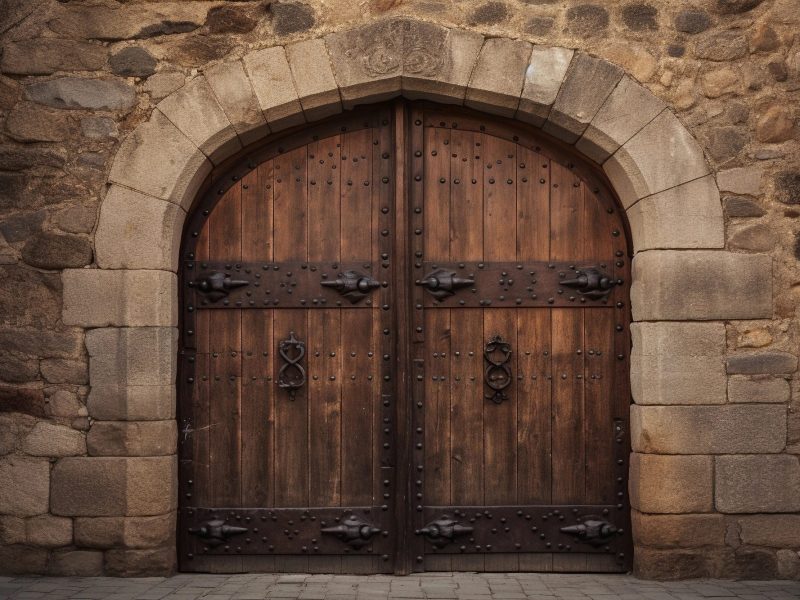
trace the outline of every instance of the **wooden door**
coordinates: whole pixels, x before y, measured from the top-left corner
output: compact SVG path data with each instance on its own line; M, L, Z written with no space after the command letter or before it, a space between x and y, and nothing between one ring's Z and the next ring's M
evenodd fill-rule
M625 231L611 194L597 176L561 149L513 123L451 108L400 103L355 112L307 129L289 132L216 172L187 223L182 251L182 307L179 402L180 476L179 558L182 571L407 572L413 570L626 570L631 562L627 495L628 253Z

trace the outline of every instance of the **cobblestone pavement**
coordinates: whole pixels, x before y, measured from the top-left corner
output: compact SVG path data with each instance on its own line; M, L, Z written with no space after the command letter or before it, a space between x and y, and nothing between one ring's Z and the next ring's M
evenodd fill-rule
M52 578L38 577L18 578L0 577L0 599L166 600L250 600L273 599L320 600L448 599L459 600L511 600L515 599L550 600L692 600L696 599L793 600L800 598L800 582L699 580L676 582L652 582L621 575L490 574L448 573L402 577L378 576L291 575L209 575L183 574L168 578Z

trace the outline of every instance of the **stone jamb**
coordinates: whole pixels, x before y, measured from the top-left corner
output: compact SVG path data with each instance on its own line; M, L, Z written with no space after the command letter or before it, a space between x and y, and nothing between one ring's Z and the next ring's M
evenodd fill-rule
M252 51L240 60L217 64L159 103L149 119L128 135L117 152L109 177L110 189L101 207L96 248L98 269L65 270L63 323L90 329L91 385L90 414L109 424L93 450L108 455L63 459L54 472L54 485L78 486L83 473L96 473L111 479L109 504L100 500L107 490L95 488L97 509L58 503L58 514L87 517L169 514L176 506L175 468L163 454L163 448L137 447L123 423L154 422L175 419L175 366L159 371L147 354L165 352L178 330L176 276L182 223L203 181L214 166L267 133L340 112L344 108L400 95L474 106L542 127L547 133L573 144L598 160L618 193L630 220L635 253L632 298L635 331L632 366L635 400L658 405L659 419L669 419L674 398L708 406L724 402L726 392L723 359L724 319L764 318L772 316L771 257L728 253L724 248L724 224L717 183L698 143L668 107L614 65L571 49L543 47L404 19L392 19L316 39ZM633 455L630 484L636 507L643 512L713 512L713 454L721 453L711 438L688 452L671 440L655 440L655 451L642 444ZM705 403L692 389L669 390L678 360L652 360L667 321L706 322L716 339L706 344L701 359L717 373ZM653 482L662 481L682 499L687 464L700 480L691 482L703 494L666 506L653 493ZM135 478L146 472L163 496L143 497ZM759 448L737 447L729 451L745 454L780 451L777 442L767 439ZM123 543L113 548L114 573L125 574L126 549ZM744 268L754 300L736 294ZM637 435L647 437L646 426L648 413L636 413ZM175 545L172 537L152 552L167 553ZM733 428L745 416L727 410ZM631 106L618 100L623 91L635 99ZM657 384L646 390L639 384L644 376ZM139 556L135 572L157 573L142 567ZM693 285L693 297L687 301L683 291Z

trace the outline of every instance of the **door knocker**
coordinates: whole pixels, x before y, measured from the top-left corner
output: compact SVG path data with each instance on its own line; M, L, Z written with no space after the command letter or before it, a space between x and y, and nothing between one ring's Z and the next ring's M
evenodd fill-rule
M279 341L279 354L285 363L280 367L278 375L278 384L280 388L285 389L289 392L290 397L294 398L295 392L305 384L306 380L306 371L300 363L305 354L305 343L297 339L294 332L292 331L289 338Z
M486 345L484 351L484 357L487 364L485 371L485 383L490 390L485 394L485 398L490 400L498 405L509 398L504 391L510 386L512 379L511 368L508 363L512 354L511 345L502 339L501 335L494 335Z

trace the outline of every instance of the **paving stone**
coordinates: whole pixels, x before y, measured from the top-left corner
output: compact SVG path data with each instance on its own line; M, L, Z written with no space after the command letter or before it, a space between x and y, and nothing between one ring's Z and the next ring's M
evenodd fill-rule
M216 98L212 89L204 77L199 76L187 83L181 88L164 99L157 105L158 109L215 164L217 164L237 151L242 147L236 132Z
M555 101L575 52L567 48L534 46L532 52L529 64L525 72L525 80L517 112L516 118L533 124L538 127L542 127L547 119L552 105Z
M284 48L279 46L248 53L244 57L244 64L262 111L272 131L277 131L295 125L302 124L305 120L289 66Z
M720 454L781 452L786 444L787 415L785 406L775 405L663 406L650 406L632 405L631 410L631 430L632 446L635 452L671 454Z
M797 456L787 455L730 455L715 457L715 504L718 511L725 513L795 512L800 511L800 460Z
M260 140L268 134L269 128L260 107L254 91L241 61L230 61L217 64L204 72L206 78L221 106L238 135L244 145Z
M622 69L604 60L584 54L577 54L572 61L553 105L551 112L543 130L569 143L575 143L582 135L591 121L622 78L623 73ZM593 94L586 94L585 89L593 89Z
M465 100L466 105L486 112L511 117L515 115L519 104L527 68L529 64L533 47L530 43L502 38L489 38L483 44L471 77ZM498 69L497 64L504 64L504 69Z

